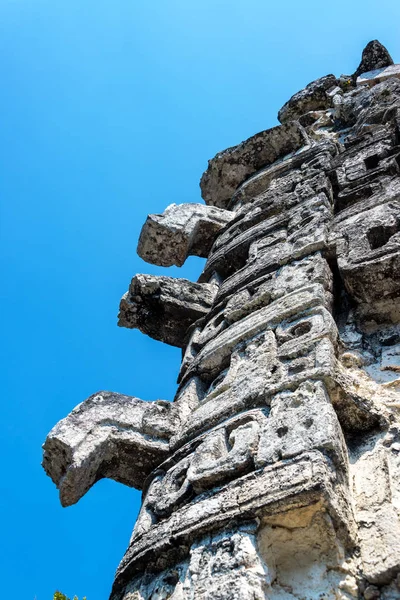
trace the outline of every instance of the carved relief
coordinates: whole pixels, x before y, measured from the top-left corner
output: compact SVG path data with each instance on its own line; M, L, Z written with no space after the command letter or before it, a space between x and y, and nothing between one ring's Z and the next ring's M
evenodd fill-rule
M278 114L282 125L260 133L212 158L200 184L206 204L170 205L162 215L150 215L143 228L137 252L146 260L162 266L181 265L190 253L208 258L198 283L168 277L136 275L120 304L120 324L182 348L179 385L174 402L149 402L103 391L80 405L51 431L45 445L44 466L58 486L63 504L73 504L102 476L144 489L142 507L129 546L117 572L111 600L207 599L308 600L324 597L328 600L394 600L400 597L400 89L398 70L386 50L375 40L364 49L361 63L353 76L327 76L313 82L288 101Z

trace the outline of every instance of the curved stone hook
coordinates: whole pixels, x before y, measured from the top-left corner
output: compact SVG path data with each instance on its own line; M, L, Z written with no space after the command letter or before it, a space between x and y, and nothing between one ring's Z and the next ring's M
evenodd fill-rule
M147 475L169 455L169 439L177 431L179 421L175 404L164 401L147 402L137 398L110 392L99 392L80 404L51 430L43 446L44 450L43 467L59 489L61 505L66 506L74 504L101 478L110 478L141 490Z

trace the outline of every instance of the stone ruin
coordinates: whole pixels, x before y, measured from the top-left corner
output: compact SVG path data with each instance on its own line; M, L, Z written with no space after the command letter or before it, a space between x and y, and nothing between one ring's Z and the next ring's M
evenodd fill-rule
M261 132L211 159L200 183L205 204L170 205L163 214L150 214L141 232L137 253L146 261L160 266L182 265L189 254L208 258L198 283L164 276L135 275L120 305L119 326L138 329L156 339L182 348L183 357L174 401L146 401L112 392L99 392L81 404L53 428L44 445L44 467L59 489L62 506L75 504L97 480L107 477L143 491L142 507L127 550L119 566L111 594L111 600L305 600L400 599L400 69L379 41L369 42L354 76L323 76L292 97L279 112L280 125Z

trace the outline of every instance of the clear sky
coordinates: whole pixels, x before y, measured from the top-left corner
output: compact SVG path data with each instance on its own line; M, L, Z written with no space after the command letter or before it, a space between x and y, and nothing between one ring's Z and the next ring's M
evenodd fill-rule
M1 139L0 143L2 378L1 553L0 562L2 598L50 600L56 589L93 600L107 600L115 569L127 546L140 501L140 493L111 481L100 481L76 506L62 510L55 487L41 468L41 445L49 429L78 403L98 390L113 390L147 399L173 399L181 352L147 338L140 333L116 327L119 300L134 274L142 272L197 278L204 261L191 258L181 270L156 268L141 261L135 251L140 230L148 212L161 212L169 203L201 202L198 183L207 162L215 153L277 123L276 112L289 97L315 78L328 74L352 73L358 65L363 47L377 37L400 63L399 0L273 1L263 0L4 0L0 1Z

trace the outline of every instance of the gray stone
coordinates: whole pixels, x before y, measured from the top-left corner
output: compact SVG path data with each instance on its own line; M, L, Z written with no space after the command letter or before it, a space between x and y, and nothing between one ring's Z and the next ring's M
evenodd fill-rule
M102 476L143 489L142 506L126 553L119 566L110 599L115 600L353 600L360 598L398 600L400 585L400 152L400 80L388 53L377 41L368 44L356 76L326 77L314 82L290 99L279 114L284 125L260 133L212 159L200 185L207 204L172 205L161 215L150 215L140 235L139 254L148 261L165 266L182 264L190 253L208 258L198 283L161 276L136 275L121 302L119 324L183 348L178 388L173 402L149 402L103 391L77 407L50 432L45 444L44 467L59 487L62 504L73 504Z
M357 69L353 75L353 79L355 80L362 74L377 69L383 68L393 64L393 60L385 47L377 40L372 40L367 44L362 53L362 59Z
M122 327L136 328L153 338L175 346L182 347L188 328L197 320L209 312L217 289L210 284L197 284L184 279L176 279L164 276L136 275L132 280L128 292L121 298L118 325Z
M367 72L363 73L357 77L356 85L367 85L371 87L388 79L392 77L400 78L400 65L390 65L390 66L377 69Z
M335 493L332 484L332 467L319 451L303 454L293 459L279 462L244 476L221 488L217 488L212 494L199 497L196 503L191 503L178 509L169 517L152 526L148 532L137 538L134 534L129 548L117 571L112 596L113 600L120 597L128 582L136 575L154 563L155 557L162 554L164 568L175 561L177 554L170 540L179 540L182 545L190 545L190 540L207 532L217 531L237 521L245 511L246 520L257 517L265 519L279 512L283 512L286 503L291 510L321 502L325 510L329 511L337 525L338 534L345 540L350 533L345 520L350 518L349 508L339 490Z
M208 168L202 176L200 184L202 196L206 204L223 208L227 208L231 198L237 187L258 170L277 161L307 145L308 139L303 128L296 122L289 122L281 126L275 127L259 133L238 145L219 153L208 162Z
M140 489L148 474L168 455L169 439L176 429L179 422L171 404L166 402L145 402L139 399L109 392L99 392L80 404L64 419L57 424L49 434L44 445L43 467L59 489L62 506L68 506L77 502L90 488L99 479L106 477Z
M161 214L149 215L142 229L139 240L137 252L141 258L150 263L165 267L174 265L181 266L189 255L206 257L219 230L227 224L233 217L232 213L214 207L197 204L184 204L180 205L172 204Z
M310 83L302 90L298 92L279 110L278 119L281 123L286 123L287 121L299 119L303 115L311 111L326 109L331 106L332 96L331 91L338 87L338 79L331 74L314 81Z

